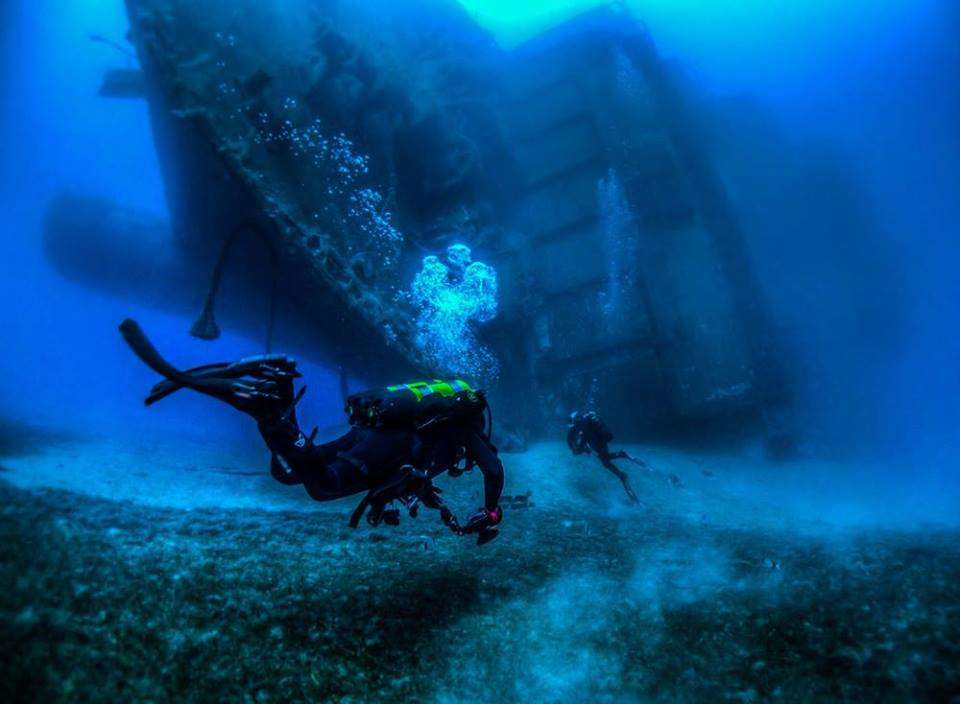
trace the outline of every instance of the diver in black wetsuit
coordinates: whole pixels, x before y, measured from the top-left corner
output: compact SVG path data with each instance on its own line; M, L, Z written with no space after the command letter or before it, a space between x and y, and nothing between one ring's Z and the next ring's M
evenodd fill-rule
M383 390L393 392L393 398L369 400L369 394L350 397L351 430L332 442L316 445L300 431L295 408L305 389L294 395L293 380L299 377L294 359L281 355L252 357L233 363L208 365L180 372L162 358L133 320L125 320L119 328L128 344L146 364L166 378L154 387L145 402L148 406L181 388L189 388L223 401L252 416L272 455L271 475L283 484L302 484L311 497L321 502L368 492L350 520L353 527L369 507L368 523L398 523L399 510L386 507L399 500L415 515L420 504L440 511L444 523L457 534L477 534L479 545L494 539L502 516L499 500L504 484L503 467L484 427L485 397L462 382L404 385ZM462 526L443 502L431 480L446 471L456 474L477 465L484 479L484 504ZM437 409L425 422L399 423L411 409L422 413ZM419 404L421 399L432 394L436 402Z
M584 454L592 452L596 454L605 468L615 475L621 482L630 501L634 503L640 503L630 484L628 474L613 464L612 460L619 459L626 459L646 467L643 461L633 457L622 450L611 453L608 447L609 443L614 437L605 424L594 411L584 413L576 412L571 414L568 428L567 443L574 455Z

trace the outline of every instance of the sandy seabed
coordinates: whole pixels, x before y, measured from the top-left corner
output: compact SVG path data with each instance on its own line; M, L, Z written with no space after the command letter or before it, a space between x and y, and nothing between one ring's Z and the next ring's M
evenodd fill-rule
M743 459L636 447L655 467L650 473L625 464L644 505L627 507L616 481L587 458L570 458L558 443L541 443L522 455L505 455L509 493L532 491L533 508L508 511L500 538L483 548L447 533L433 515L404 518L399 528L346 527L352 501L319 506L297 488L274 485L255 462L213 448L64 441L41 454L3 459L0 520L0 643L0 701L472 702L817 701L960 701L960 533L946 527L892 528L870 523L837 524L836 490L821 514L803 514L789 501L798 483L813 484L834 472L806 466L804 478L772 477ZM468 476L444 484L451 503L463 513L477 504L479 478Z

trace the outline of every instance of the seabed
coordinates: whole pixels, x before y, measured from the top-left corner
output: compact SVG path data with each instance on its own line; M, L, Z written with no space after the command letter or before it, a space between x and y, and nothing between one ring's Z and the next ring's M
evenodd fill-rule
M813 701L949 701L960 692L960 543L953 529L878 528L864 511L856 524L840 524L835 515L857 516L850 501L877 501L852 470L810 463L773 466L741 456L632 447L654 470L625 465L643 505L629 507L616 480L589 458L572 458L560 443L537 443L526 453L504 455L510 495L532 492L529 508L507 510L501 538L483 547L446 533L436 516L404 517L399 528L346 527L353 501L316 505L297 488L275 485L253 459L221 448L61 439L40 454L3 458L0 519L0 632L8 654L0 660L0 701L472 702ZM469 475L443 483L449 502L463 513L477 505L479 479ZM811 493L823 493L822 513L801 515ZM847 487L830 483L841 474L855 476Z

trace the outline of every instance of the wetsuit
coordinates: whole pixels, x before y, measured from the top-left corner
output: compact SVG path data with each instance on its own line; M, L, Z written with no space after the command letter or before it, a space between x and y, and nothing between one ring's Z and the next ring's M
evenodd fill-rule
M630 500L634 502L638 500L629 482L628 474L613 464L612 460L619 459L628 459L635 462L641 463L622 450L611 453L608 446L614 436L596 413L592 412L572 414L567 436L567 444L574 455L584 454L592 452L596 454L603 466L620 480Z
M127 319L119 328L129 346L146 364L166 378L154 386L145 402L148 406L184 387L214 397L253 417L272 455L271 475L283 484L303 484L309 495L320 502L368 491L364 504L381 508L385 502L408 497L412 491L423 504L440 510L446 524L459 533L476 533L481 544L492 539L503 516L498 503L504 484L503 467L485 431L481 406L478 413L441 418L423 430L355 427L336 440L315 446L300 430L295 409L303 390L295 396L292 381L300 376L293 359L282 355L251 357L236 362L211 364L184 371L175 368L158 353L135 321ZM430 480L454 467L460 459L480 467L484 482L484 504L462 528L440 499Z
M492 444L484 437L481 430L467 423L422 432L354 427L340 438L324 444L312 445L300 430L294 417L281 416L258 421L258 427L268 447L280 461L273 463L271 473L279 481L286 484L302 484L311 497L319 501L332 500L372 489L388 480L405 464L423 469L431 479L452 468L462 454L481 469L484 482L484 508L490 512L497 509L504 482L503 467Z

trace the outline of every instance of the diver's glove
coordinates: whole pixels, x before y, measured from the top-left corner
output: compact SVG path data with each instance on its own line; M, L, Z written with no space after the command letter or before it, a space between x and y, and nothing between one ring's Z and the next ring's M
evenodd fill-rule
M491 541L497 537L499 530L495 527L502 521L503 515L502 507L498 506L490 511L483 507L469 517L466 524L461 531L464 535L477 533L477 545L483 545Z

